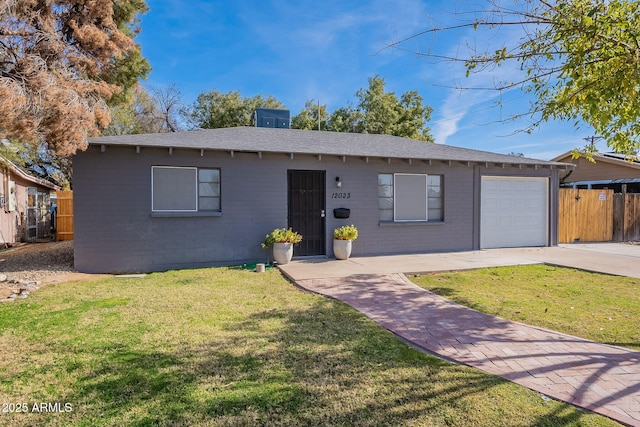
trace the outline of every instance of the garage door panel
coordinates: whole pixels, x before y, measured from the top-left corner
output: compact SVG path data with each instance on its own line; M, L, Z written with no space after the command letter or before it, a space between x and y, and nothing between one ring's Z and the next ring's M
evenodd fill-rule
M548 179L532 177L482 177L481 184L481 213L480 244L481 248L515 247L528 246L546 246L548 241Z

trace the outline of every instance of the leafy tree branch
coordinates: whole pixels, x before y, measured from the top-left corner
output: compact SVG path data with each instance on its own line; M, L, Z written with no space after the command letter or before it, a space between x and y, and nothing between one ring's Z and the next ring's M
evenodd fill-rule
M551 119L574 120L578 124L584 122L591 126L597 134L602 135L611 149L635 157L640 146L640 1L612 0L530 0L514 1L511 7L491 0L486 8L458 14L466 21L458 25L431 28L389 44L387 48L401 49L423 57L443 61L462 62L465 67L467 76L474 73L489 73L508 61L516 61L524 75L523 79L494 85L493 90L504 91L518 87L534 95L529 114L537 116L529 130ZM453 56L431 50L423 51L412 50L406 47L409 41L415 42L432 33L463 31L468 29L494 31L507 26L519 26L522 30L521 37L509 46L509 41L479 52L469 45L467 55ZM584 151L588 156L593 147L587 146Z

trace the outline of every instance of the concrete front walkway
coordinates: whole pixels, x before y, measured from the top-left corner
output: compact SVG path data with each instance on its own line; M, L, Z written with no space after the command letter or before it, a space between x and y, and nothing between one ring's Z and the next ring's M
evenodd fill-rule
M324 260L295 261L279 268L302 288L344 301L389 330L428 352L449 360L465 364L502 377L549 396L604 415L628 425L640 427L640 352L598 343L490 316L453 303L413 284L402 274L408 272L445 271L492 266L527 264L545 262L553 264L640 277L640 246L622 245L605 245L601 248L585 245L568 245L555 248L504 249L455 253L363 258L354 258L348 261Z

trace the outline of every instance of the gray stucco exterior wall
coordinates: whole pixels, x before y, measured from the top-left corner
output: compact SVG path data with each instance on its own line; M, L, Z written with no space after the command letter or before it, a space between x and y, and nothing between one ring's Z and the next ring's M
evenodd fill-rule
M353 245L353 256L366 255L473 250L479 248L479 177L485 174L523 176L549 176L551 201L557 200L558 170L549 169L485 167L461 162L427 161L323 155L272 153L252 153L217 151L140 147L109 145L91 145L87 151L78 153L74 159L75 268L82 272L142 272L266 261L267 255L260 245L266 234L276 228L287 226L287 170L326 170L326 255L332 257L332 233L334 228L346 224L356 224L360 235ZM221 174L221 215L158 216L151 213L151 166L219 167ZM444 177L444 221L429 223L380 223L378 208L378 173L435 173ZM550 204L550 244L557 244L557 202ZM335 219L331 213L337 207L351 208L350 219ZM333 192L348 193L350 198L332 199ZM342 188L336 189L335 176L341 177Z

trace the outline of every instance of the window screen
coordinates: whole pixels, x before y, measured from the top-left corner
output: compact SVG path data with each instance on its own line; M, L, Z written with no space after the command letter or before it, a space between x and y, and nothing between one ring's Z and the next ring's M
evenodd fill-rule
M419 175L396 174L395 177L394 196L395 204L395 221L427 221L427 175Z
M170 167L152 166L152 211L197 211L198 195L196 187L197 181L197 169L184 167Z

